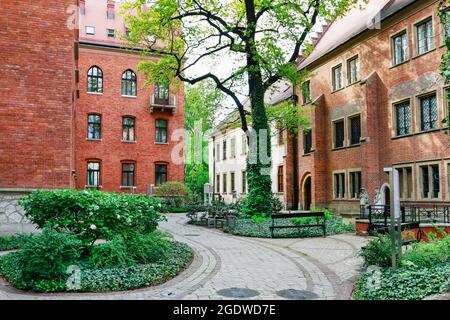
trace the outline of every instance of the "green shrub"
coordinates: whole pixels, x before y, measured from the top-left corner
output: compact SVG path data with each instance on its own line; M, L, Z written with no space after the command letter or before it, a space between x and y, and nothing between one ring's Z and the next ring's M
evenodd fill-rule
M178 182L167 182L158 187L155 187L153 192L155 196L164 196L168 197L173 196L187 196L190 194L190 190L185 186L185 184Z
M59 231L69 231L75 234L87 245L92 245L96 239L112 239L118 235L124 235L130 232L150 232L155 230L161 218L161 203L159 199L141 195L107 193L95 190L62 190L48 191L38 190L22 198L20 204L24 207L27 217L40 228L49 227Z
M432 267L439 264L444 264L449 262L450 256L449 257L450 249L450 236L441 239L437 238L429 242L422 242L414 244L412 249L407 251L406 252L403 257L403 263L406 264L412 263L417 266L422 267Z
M103 268L126 267L135 264L135 262L132 258L124 241L122 238L117 237L111 241L103 244L93 246L89 258L89 264L94 268Z
M124 268L98 269L88 269L82 270L81 279L81 291L94 291L96 292L126 290L133 289L145 286L156 285L161 283L175 276L182 270L192 261L193 255L192 249L185 244L177 242L169 242L170 247L164 260L154 263L140 265L136 265Z
M392 262L392 245L390 236L387 234L383 235L377 235L377 238L369 241L366 246L362 248L359 254L364 260L363 264L365 267L375 265L381 267L387 267L391 266Z
M358 300L419 300L431 295L443 293L447 291L450 283L450 263L443 265L438 265L431 268L400 268L395 271L389 268L367 272L357 281L353 295L353 299Z
M154 263L165 259L170 249L170 241L166 239L158 233L154 232L155 233L147 234L143 235L137 234L127 240L127 249L130 255L136 263L143 264Z
M58 232L50 229L44 229L42 234L31 237L25 242L15 255L17 260L13 261L21 272L20 278L32 288L33 281L46 280L59 280L67 278L66 271L69 265L77 264L80 258L83 247L81 241L75 236L71 234Z
M12 250L16 250L20 248L21 245L28 239L34 235L31 234L18 234L16 235L0 237L0 251Z

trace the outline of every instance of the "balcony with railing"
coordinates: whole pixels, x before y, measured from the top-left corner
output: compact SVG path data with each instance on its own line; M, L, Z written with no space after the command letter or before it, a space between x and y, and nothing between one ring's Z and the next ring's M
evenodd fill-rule
M168 89L162 86L155 86L155 93L151 95L150 100L150 112L152 113L156 110L165 111L169 111L173 113L174 113L176 109L176 96L170 94Z

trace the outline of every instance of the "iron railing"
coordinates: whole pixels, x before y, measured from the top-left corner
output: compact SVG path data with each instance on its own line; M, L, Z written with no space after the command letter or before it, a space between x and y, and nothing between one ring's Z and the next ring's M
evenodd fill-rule
M401 221L403 224L410 223L428 223L432 224L443 223L450 223L450 206L418 206L412 205L410 206L401 206ZM369 220L369 231L383 228L387 228L390 222L390 206L376 205L369 206L360 206L360 218L367 219Z

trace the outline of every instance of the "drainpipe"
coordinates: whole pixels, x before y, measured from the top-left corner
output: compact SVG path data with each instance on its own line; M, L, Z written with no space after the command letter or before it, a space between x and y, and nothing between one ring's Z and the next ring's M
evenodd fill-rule
M293 200L292 209L294 210L298 210L299 208L299 180L298 182L299 176L298 169L299 165L298 150L298 134L292 134L293 152L293 168L293 177L294 181L293 186ZM296 88L294 84L293 87L293 101L295 105L297 107L298 97L296 94Z
M213 141L213 180L212 178L213 186L212 184L213 192L213 201L214 199L214 195L216 191L216 183L215 178L216 180L216 173L215 175L216 169L216 151L217 153L215 146L216 146L215 141L215 136L212 137Z

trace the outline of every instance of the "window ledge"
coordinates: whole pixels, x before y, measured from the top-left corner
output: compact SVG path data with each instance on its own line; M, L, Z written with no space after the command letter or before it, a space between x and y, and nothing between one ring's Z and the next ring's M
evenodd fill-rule
M169 143L156 142L153 144L158 145L169 145Z
M85 185L84 188L93 189L91 188L100 189L102 188L102 185L97 186L91 185L93 186L89 185Z
M357 81L347 84L346 88L347 86L347 88L357 84L361 82L361 79L358 79Z
M337 89L332 89L331 95L332 94L333 94L341 91L345 89L346 88L344 85L344 87Z
M412 56L412 60L419 58L432 52L436 51L436 48L432 48L434 49L431 49L428 51L421 54L416 54L413 58Z
M86 141L99 142L103 141L101 140L103 139L94 139L86 138Z
M103 93L93 92L88 92L87 90L87 94L90 95L98 95L99 96L103 95Z
M447 127L442 127L444 128L439 128L422 131L417 132L403 135L397 136L393 136L392 135L391 140L395 140L403 138L411 137L424 134L436 132L443 130L445 130L449 128Z
M121 95L121 97L126 98L137 99L137 96L125 95Z
M301 156L306 157L312 156L313 151L309 151L311 152L305 153Z
M136 189L136 186L120 186L120 189Z
M125 143L134 144L138 142L136 140L132 141L125 140L121 140L122 143Z
M409 58L404 61L400 63L396 64L392 64L389 68L389 69L393 69L397 67L401 66L409 62L410 62L411 58Z

